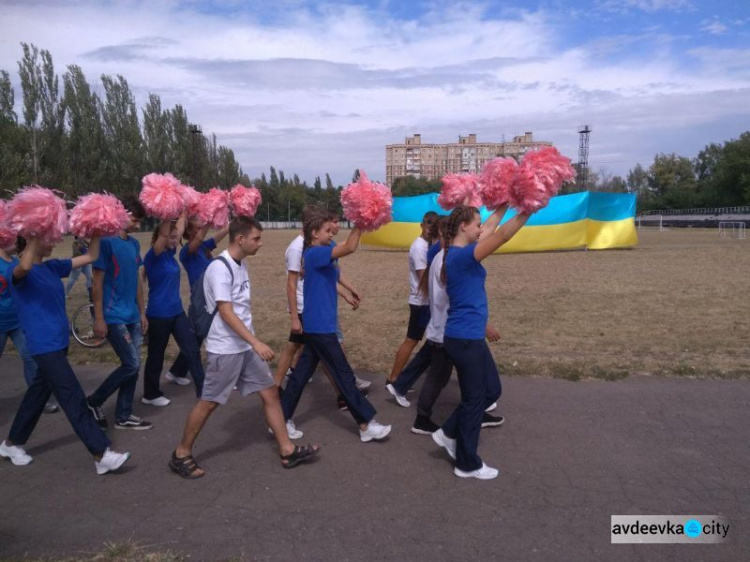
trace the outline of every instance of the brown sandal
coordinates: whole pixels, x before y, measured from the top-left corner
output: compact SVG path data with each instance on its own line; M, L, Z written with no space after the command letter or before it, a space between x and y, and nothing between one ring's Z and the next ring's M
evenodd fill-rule
M177 474L186 479L196 479L204 476L205 472L201 473L197 473L197 471L202 469L197 464L192 455L185 457L176 457L176 451L174 451L168 464L170 469Z
M309 444L302 446L295 446L294 451L288 455L280 455L282 462L282 466L286 469L292 468L305 461L310 460L315 457L319 450L318 446Z

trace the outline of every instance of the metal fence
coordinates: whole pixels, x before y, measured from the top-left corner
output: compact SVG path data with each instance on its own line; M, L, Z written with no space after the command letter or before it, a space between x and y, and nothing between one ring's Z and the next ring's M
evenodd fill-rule
M708 208L682 209L672 209L648 211L641 213L640 216L659 215L663 215L667 216L672 215L750 215L750 206L736 206L734 207Z

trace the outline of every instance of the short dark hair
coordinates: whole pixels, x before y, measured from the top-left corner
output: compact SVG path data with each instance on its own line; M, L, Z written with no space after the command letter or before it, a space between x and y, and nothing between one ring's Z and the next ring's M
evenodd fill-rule
M146 212L138 197L132 194L129 194L122 197L121 201L123 205L133 218L137 220L141 220L146 217Z
M427 211L423 216L422 223L428 225L428 226L432 225L439 215L434 211Z
M326 209L324 209L316 205L311 204L305 206L302 211L302 222L304 222L313 216L317 215L321 215L326 213Z
M237 216L229 223L229 239L230 243L235 241L236 237L242 235L247 235L254 229L259 231L263 231L262 224L257 219L244 216Z

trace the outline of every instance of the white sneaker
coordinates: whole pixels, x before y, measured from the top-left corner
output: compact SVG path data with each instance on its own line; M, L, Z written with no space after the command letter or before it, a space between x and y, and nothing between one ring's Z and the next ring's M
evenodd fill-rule
M118 453L107 448L100 461L95 461L96 470L98 475L102 475L112 471L118 470L131 456L129 452L122 453Z
M141 401L143 404L162 407L170 404L172 402L164 396L161 396L154 399L150 399L142 398Z
M441 428L436 431L432 434L432 438L436 444L444 448L452 459L455 460L456 458L456 440L451 438L447 437Z
M297 429L293 421L291 419L286 422L286 427L289 439L298 439L303 437L304 433L300 430ZM273 430L269 427L268 429L269 433L273 434Z
M167 380L173 383L181 386L185 386L190 385L191 381L189 377L179 377L175 375L168 371L165 376L166 380Z
M369 381L368 381L361 379L355 375L355 385L357 389L361 391L369 389L372 385L373 384Z
M500 472L496 469L490 467L483 463L482 467L476 470L467 472L454 468L454 474L459 477L464 478L474 478L482 480L490 480L496 478Z
M406 408L410 407L410 403L404 395L399 394L395 388L392 383L387 383L386 386L387 391L395 398L397 403L401 406Z
M488 413L494 411L497 407L498 406L497 402L493 402L488 408L484 411Z
M381 440L388 436L392 428L392 425L383 425L372 419L368 424L366 430L360 430L360 438L362 442L368 442L374 440Z
M18 466L24 466L30 464L34 458L27 454L20 446L12 445L7 445L4 440L0 445L0 457L6 458L10 459L13 465Z

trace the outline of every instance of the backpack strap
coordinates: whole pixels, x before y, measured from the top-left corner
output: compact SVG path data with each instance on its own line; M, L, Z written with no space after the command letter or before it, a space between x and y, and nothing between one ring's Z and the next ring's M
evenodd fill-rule
M234 275L230 264L229 263L223 256L219 255L216 259L216 260L220 260L226 266L230 273L231 279L231 283L233 286L234 280ZM212 320L218 311L218 303L212 313Z

